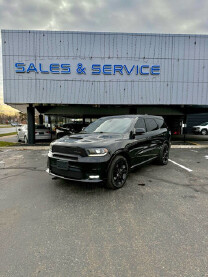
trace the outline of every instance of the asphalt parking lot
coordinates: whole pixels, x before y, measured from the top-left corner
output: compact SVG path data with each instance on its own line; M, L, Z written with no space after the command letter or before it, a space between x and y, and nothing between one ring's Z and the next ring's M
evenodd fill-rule
M125 277L130 276L164 276L203 277L208 275L208 149L172 149L169 164L165 167L152 164L141 168L130 174L129 178L125 187L116 191L107 190L100 185L80 184L57 179L53 180L45 171L46 167L47 151L43 150L29 150L21 151L8 149L4 150L0 149L0 156L0 267L0 276L65 276L75 277L88 276L92 277L107 276Z

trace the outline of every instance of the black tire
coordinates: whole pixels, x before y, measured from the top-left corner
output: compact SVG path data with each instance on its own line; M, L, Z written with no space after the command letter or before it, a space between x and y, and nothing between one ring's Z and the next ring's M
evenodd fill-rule
M108 171L108 175L106 185L107 188L114 189L118 189L124 186L125 183L127 178L129 169L128 164L128 163L125 157L121 155L117 155L112 161L110 167Z
M202 129L201 132L202 135L207 135L207 133L208 133L206 129Z
M160 151L160 152L157 159L157 164L162 165L166 165L168 164L169 154L169 150L170 148L168 144L166 143L164 143L161 148Z

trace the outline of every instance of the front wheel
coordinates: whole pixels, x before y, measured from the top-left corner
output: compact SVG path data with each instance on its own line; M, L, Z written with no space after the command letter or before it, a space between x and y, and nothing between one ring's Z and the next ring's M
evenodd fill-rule
M206 129L203 129L201 132L202 135L207 135L207 133L208 133Z
M159 155L158 156L157 163L161 165L167 165L169 157L169 149L170 149L168 144L166 143L164 143L161 148L160 151Z
M125 157L118 155L113 160L108 171L108 176L106 186L107 187L111 189L118 189L124 186L125 183L127 179L128 173L128 163Z

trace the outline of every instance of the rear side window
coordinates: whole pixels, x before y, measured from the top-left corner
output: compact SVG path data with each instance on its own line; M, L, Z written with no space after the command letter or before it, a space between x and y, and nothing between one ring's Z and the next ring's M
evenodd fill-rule
M144 128L146 132L146 128L145 123L143 118L139 118L136 123L135 126L135 128Z
M167 126L163 119L156 119L156 121L158 125L159 128L167 128Z
M46 125L35 125L35 129L48 129L44 126Z
M158 126L155 120L150 118L146 119L145 119L147 130L147 132L153 131L158 129Z

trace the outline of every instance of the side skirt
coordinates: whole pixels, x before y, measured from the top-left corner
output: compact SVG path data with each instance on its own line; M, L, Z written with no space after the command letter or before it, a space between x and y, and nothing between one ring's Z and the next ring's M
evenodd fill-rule
M130 167L132 169L136 167L147 163L158 158L156 157L158 156L154 157L142 162L134 165Z

